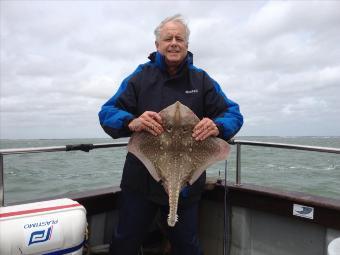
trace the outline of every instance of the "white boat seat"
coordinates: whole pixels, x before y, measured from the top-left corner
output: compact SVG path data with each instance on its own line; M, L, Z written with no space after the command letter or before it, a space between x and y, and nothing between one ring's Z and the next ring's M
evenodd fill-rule
M337 238L332 240L328 246L328 255L340 255L340 237Z

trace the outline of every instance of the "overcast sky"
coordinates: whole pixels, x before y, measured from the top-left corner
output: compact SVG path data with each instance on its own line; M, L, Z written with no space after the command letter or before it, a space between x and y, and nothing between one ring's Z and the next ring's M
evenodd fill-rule
M147 62L147 55L155 50L153 30L165 17L178 13L185 15L191 30L188 49L194 53L194 64L208 72L221 86L228 97L239 103L246 121L239 135L266 135L297 136L301 135L340 136L340 1L187 1L166 2L162 1L132 2L100 1L1 1L1 101L0 138L79 138L108 137L102 130L99 124L97 114L102 104L112 96L124 78L135 70L138 64Z

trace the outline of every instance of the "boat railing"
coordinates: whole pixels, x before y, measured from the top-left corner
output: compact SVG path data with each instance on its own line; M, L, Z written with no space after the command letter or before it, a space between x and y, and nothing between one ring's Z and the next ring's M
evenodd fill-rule
M233 139L228 142L233 145L236 145L236 177L235 184L237 185L241 185L241 145L255 146L266 147L270 147L284 149L298 150L309 151L319 152L326 153L340 154L340 148L327 147L311 146L304 145L290 144L279 143L265 142L255 141L239 140L235 140Z
M97 149L105 148L122 147L127 146L128 142L118 142L114 143L85 144L66 145L62 146L42 147L26 148L0 149L0 207L4 205L4 170L3 157L6 155L21 154L44 153L48 152L73 151L82 151L89 152L90 150ZM297 150L310 151L320 152L327 153L340 154L340 148L325 147L311 146L290 144L266 142L252 141L232 139L228 142L232 145L236 145L236 170L235 185L241 185L241 145L253 146L268 147Z

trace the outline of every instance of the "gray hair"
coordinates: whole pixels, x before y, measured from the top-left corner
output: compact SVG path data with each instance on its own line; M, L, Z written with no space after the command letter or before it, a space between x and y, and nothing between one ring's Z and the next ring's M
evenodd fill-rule
M156 41L159 41L160 37L160 32L164 25L169 22L177 22L183 25L185 29L185 39L187 43L189 40L190 31L184 18L181 14L177 14L166 18L158 25L154 31L155 37L156 37Z

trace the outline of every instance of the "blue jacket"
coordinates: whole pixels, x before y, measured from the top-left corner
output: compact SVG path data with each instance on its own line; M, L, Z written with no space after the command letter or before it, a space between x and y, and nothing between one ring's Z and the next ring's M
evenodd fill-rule
M189 52L175 76L170 76L167 72L164 56L157 52L153 52L149 57L150 61L141 65L129 76L124 80L115 95L103 105L99 115L100 123L103 128L111 137L116 138L130 136L131 132L127 126L130 120L139 116L146 111L153 111L158 112L177 101L179 101L188 107L201 119L207 117L213 120L219 128L220 133L219 137L225 140L232 138L239 130L243 123L243 118L239 110L238 104L228 99L222 91L218 83L211 78L205 71L197 68L193 65L193 55ZM121 188L142 193L152 200L159 203L166 204L168 199L163 187L154 180L141 162L133 155L128 152L123 172ZM203 189L205 181L205 172L188 190L186 197L181 197L182 203L198 200Z

